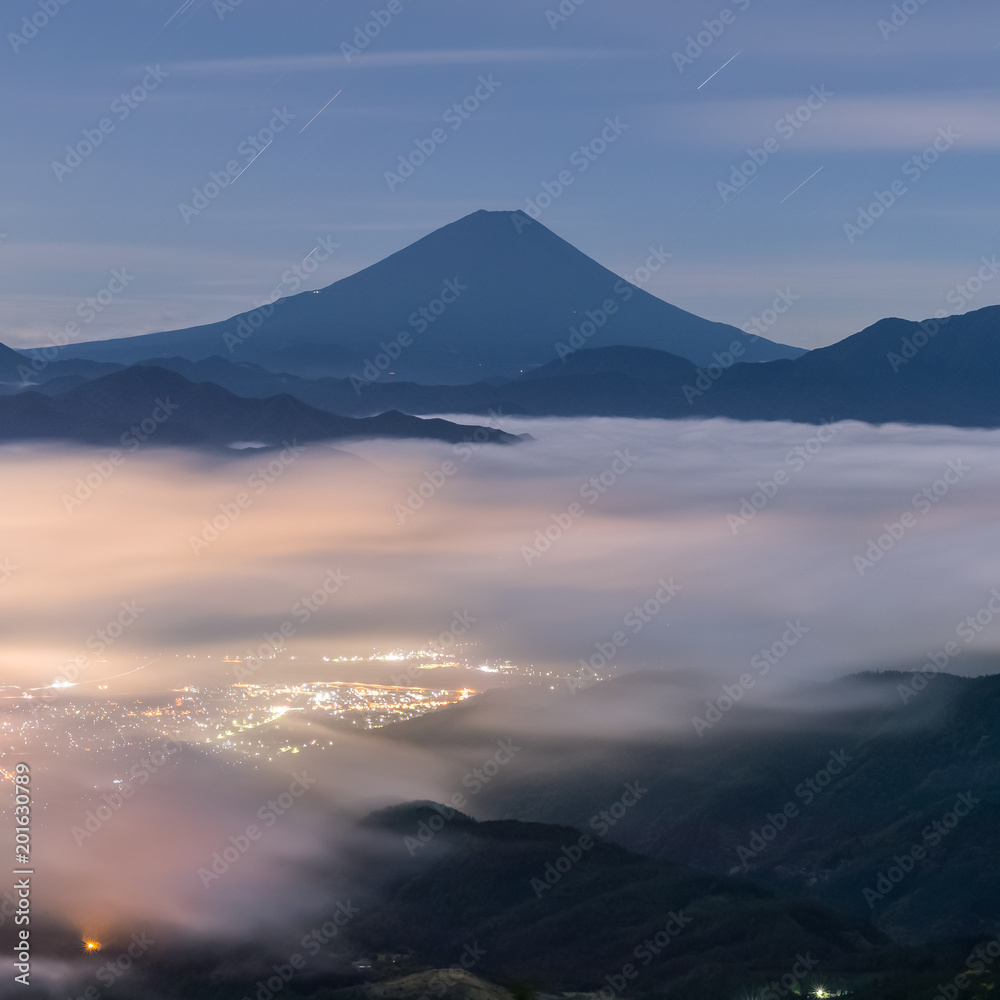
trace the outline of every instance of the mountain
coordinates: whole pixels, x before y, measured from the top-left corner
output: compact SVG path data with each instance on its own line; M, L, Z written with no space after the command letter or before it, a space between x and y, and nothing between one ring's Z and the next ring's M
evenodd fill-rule
M481 414L585 416L598 415L681 417L690 416L690 408L679 387L682 382L695 380L698 371L692 363L664 352L643 348L611 347L576 352L562 361L554 361L514 380L497 385L486 381L468 385L421 385L409 382L375 383L358 391L348 379L307 379L286 373L272 373L254 364L236 364L219 357L194 362L175 357L143 363L172 370L193 381L211 381L239 395L257 397L287 393L317 408L344 415L367 416L394 409L415 414L468 412ZM79 381L59 378L41 387L43 392L58 391Z
M740 420L784 420L808 423L848 420L983 427L1000 427L1000 305L965 314L920 323L888 318L836 344L793 359L759 364L740 363L700 367L681 357L652 349L622 346L584 348L499 385L483 382L462 386L421 386L410 383L375 383L355 391L348 382L329 380L288 383L286 390L318 406L356 414L393 407L415 414L434 412L547 416L607 416L664 418L723 417Z
M65 347L60 356L129 363L165 356L198 360L218 355L300 375L362 376L370 361L369 375L390 371L402 379L446 384L513 376L558 357L560 343L570 346L632 345L665 350L704 365L739 341L749 362L799 357L804 351L748 336L734 327L702 319L654 297L605 268L523 213L479 211L440 229L378 263L321 290L301 293L222 322L189 329Z
M855 419L873 423L900 422L992 427L1000 426L1000 397L996 390L1000 369L1000 306L991 306L961 315L917 322L887 318L844 340L792 361L780 361L757 372L747 365L737 365L725 373L715 386L698 399L694 408L705 413L736 416L740 419L785 419L816 423L826 420Z
M381 864L355 864L364 873L357 895L360 914L348 930L353 945L365 954L409 951L431 966L446 967L475 947L476 973L494 981L521 982L543 992L600 990L630 962L638 973L621 979L636 996L696 997L737 991L778 979L807 953L814 963L799 985L846 973L858 977L891 961L891 941L865 921L729 876L711 874L638 854L608 841L600 830L506 820L479 822L444 806L418 802L385 810L366 821L373 833L382 832L401 860L380 857Z
M0 398L0 441L48 439L137 448L141 444L182 445L274 447L290 443L382 437L395 438L428 438L457 444L477 432L477 439L507 445L521 439L497 430L411 416L392 411L368 418L341 417L313 408L286 394L262 399L244 399L212 383L193 383L176 373L147 365L118 371L50 395L31 390Z
M141 362L173 371L194 382L212 382L238 395L261 399L286 393L313 408L344 416L367 417L395 410L411 414L456 413L578 417L597 416L669 418L722 417L740 420L785 420L809 423L846 420L983 427L1000 427L1000 396L995 389L1000 372L1000 305L960 315L917 322L888 318L840 342L793 358L766 362L699 365L678 355L648 347L620 345L585 347L531 368L515 377L454 384L380 380L369 382L333 377L311 378L217 355L195 360L177 356ZM114 364L68 358L51 363L37 375L44 394L62 393L81 386ZM23 359L17 353L0 349L0 375ZM12 393L19 387L9 384L0 390Z
M65 389L119 370L126 366L112 362L99 362L82 359L49 359L41 351L18 352L0 343L0 395L11 395L22 391L26 388L57 383Z
M443 1000L517 1000L515 994L499 986L487 982L460 967L425 971L387 980L377 980L360 986L344 988L328 994L323 1000L418 1000L432 995ZM599 1000L595 996L582 996L577 1000Z
M522 749L503 769L503 777L482 787L475 799L476 814L561 824L575 822L618 798L624 785L640 776L649 793L616 824L609 838L633 851L719 875L735 873L767 886L871 920L897 941L915 943L961 937L979 941L1000 932L995 902L1000 889L1000 859L996 842L1000 808L1000 677L916 676L889 672L856 676L802 690L768 705L748 693L734 709L718 713L696 732L694 718L707 719L706 701L718 701L721 690L669 674L632 674L572 692L563 689L546 697L509 690L479 696L441 713L389 727L385 734L424 752L460 752L478 761L500 740L512 740ZM659 729L597 738L594 719L660 719Z
M424 1000L429 996L460 1000L602 1000L621 996L655 1000L730 1000L734 997L851 996L858 1000L898 1000L933 996L936 983L950 982L969 952L965 943L942 942L929 949L899 947L864 919L739 878L705 872L623 848L593 829L509 820L480 822L440 804L416 801L384 809L359 822L349 842L331 842L331 856L310 866L310 901L315 913L251 941L157 938L157 948L114 987L121 1000L276 996L288 984L287 995L307 1000ZM37 960L72 954L75 927L36 928L31 943ZM129 945L130 926L103 941L105 953L120 954ZM968 1000L985 1000L996 979L988 969ZM324 929L303 937L302 925ZM291 955L303 960L292 973ZM310 938L325 946L309 949Z
M27 362L23 355L0 343L0 383L19 383L23 380L18 372Z
M692 362L669 353L648 348L605 347L577 351L561 360L553 361L494 390L492 405L497 412L542 416L601 416L683 418L692 416L691 407L683 393L683 386L696 382L698 370Z

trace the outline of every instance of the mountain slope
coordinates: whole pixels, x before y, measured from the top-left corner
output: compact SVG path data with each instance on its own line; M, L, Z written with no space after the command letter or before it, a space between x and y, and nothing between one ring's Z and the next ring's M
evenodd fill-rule
M940 320L913 322L888 318L838 343L793 360L702 367L662 351L631 347L593 347L572 353L502 385L426 386L375 383L356 392L352 403L345 388L312 386L314 405L325 406L324 392L355 407L397 407L408 412L496 412L542 416L723 417L740 420L785 420L809 423L844 420L984 427L1000 427L1000 305Z
M62 356L131 363L164 355L199 360L216 354L298 374L347 376L364 372L365 364L387 350L398 355L388 368L407 380L451 383L512 376L557 357L560 342L573 347L572 328L587 346L622 344L658 348L708 365L714 351L726 351L735 340L745 345L747 361L762 361L800 356L803 351L750 337L734 327L704 320L664 302L620 278L523 213L479 211L442 228L389 257L318 292L301 293L278 302L269 316L270 307L220 323L190 329L66 347Z
M0 383L19 383L22 381L19 371L27 364L27 360L23 355L0 343Z
M476 811L482 816L514 816L549 823L577 822L620 795L624 784L640 775L650 791L614 828L610 838L636 851L719 874L738 872L756 881L868 918L900 941L915 941L965 935L981 939L1000 931L996 900L1000 887L997 832L1000 810L1000 675L969 679L937 675L904 701L898 686L913 684L911 674L860 675L802 692L782 706L745 696L739 705L697 733L691 720L706 716L706 699L717 700L719 689L661 674L633 674L573 693L501 692L474 698L446 712L389 727L385 734L424 749L462 749L474 761L499 739L513 740L524 749L476 797ZM593 719L662 719L661 733L625 730L616 738L594 739ZM973 799L956 825L949 817L964 796ZM907 855L905 878L887 876ZM551 730L578 732L578 737L547 738ZM789 803L796 808L775 820Z
M32 390L0 398L0 440L65 440L91 444L126 445L134 450L141 443L230 447L239 442L271 447L298 442L379 437L400 438L427 438L455 443L466 440L478 430L477 439L505 445L520 439L497 430L419 418L391 411L369 418L344 417L317 410L286 394L247 400L211 383L192 383L176 373L143 365L98 378L59 394L47 395Z
M792 361L784 361L768 366L736 365L694 404L698 411L720 415L736 415L742 419L787 419L818 423L824 420L855 419L876 423L891 422L938 423L962 426L1000 426L1000 395L995 391L1000 373L1000 305L956 316L915 322L886 318L857 334Z
M835 971L862 972L886 957L890 941L860 918L845 917L814 903L804 903L733 877L712 875L634 853L606 841L593 830L507 820L478 822L445 807L414 803L377 813L367 821L374 832L393 834L384 844L393 846L402 861L358 866L368 873L359 894L361 913L349 929L352 943L367 953L409 950L431 965L448 965L474 947L477 974L535 984L539 990L597 990L632 962L638 974L628 977L629 993L650 996L672 987L676 996L700 996L708 983L733 990L779 977L807 952L827 975ZM425 844L416 840L420 830L438 830Z
M918 951L897 946L865 920L737 878L702 872L630 851L578 828L509 820L480 822L435 803L415 802L384 809L357 824L349 843L333 838L329 856L309 866L318 929L302 937L302 924L268 929L267 938L249 941L159 940L155 951L131 971L112 995L123 1000L273 996L287 983L288 995L308 1000L425 1000L429 995L460 1000L602 1000L621 996L655 1000L728 1000L742 996L769 997L851 995L858 1000L896 1000L932 996L936 982L950 981L969 949L946 941ZM72 926L32 937L36 958L76 946ZM128 946L130 926L103 944L114 955ZM288 956L307 956L294 977ZM429 832L418 848L407 849L420 831ZM992 974L976 985L993 988ZM311 950L305 942L318 939L322 946ZM985 1000L978 989L969 1000Z
M603 416L677 418L718 416L741 420L788 420L809 423L846 420L1000 427L1000 305L952 317L919 323L888 318L838 343L791 360L781 359L766 363L698 366L682 357L648 347L588 346L507 380L481 381L462 385L428 384L380 379L369 384L350 379L306 378L216 356L197 361L174 357L148 363L166 367L194 381L213 381L239 395L261 398L286 393L313 407L342 415L369 416L397 409L411 414L456 413L540 416ZM59 375L41 387L44 393L61 392L82 384L95 362L57 361L38 377Z
M331 378L307 379L285 373L271 373L256 365L235 363L216 357L194 362L176 357L149 363L178 373L193 381L211 381L239 395L257 397L286 393L318 408L342 415L367 416L393 409L415 414L464 412L482 414L584 416L597 415L683 417L692 414L679 385L697 378L697 370L692 363L664 352L643 348L612 347L580 351L499 386L485 381L468 385L420 385L412 382L376 383L358 390L349 380ZM59 379L43 386L41 392L61 391L62 385L75 386L76 381Z

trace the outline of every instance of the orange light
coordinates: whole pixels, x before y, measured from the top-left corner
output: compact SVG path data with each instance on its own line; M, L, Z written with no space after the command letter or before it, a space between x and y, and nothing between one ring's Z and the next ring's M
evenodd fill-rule
M84 942L85 948L88 951L97 951L101 950L101 944L96 941L88 940Z

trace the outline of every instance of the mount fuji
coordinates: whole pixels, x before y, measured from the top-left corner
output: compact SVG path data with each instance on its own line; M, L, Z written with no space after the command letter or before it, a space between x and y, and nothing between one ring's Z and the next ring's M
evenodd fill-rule
M760 362L795 358L807 352L746 334L735 327L702 319L650 294L601 265L521 211L478 211L434 232L385 259L323 289L300 293L221 322L182 330L66 346L60 357L129 363L168 357L199 361L216 355L298 375L346 377L389 370L400 380L448 384L512 377L556 359L566 349L619 346L647 347L667 351L701 366L712 364L714 353L730 352L738 342L742 361Z

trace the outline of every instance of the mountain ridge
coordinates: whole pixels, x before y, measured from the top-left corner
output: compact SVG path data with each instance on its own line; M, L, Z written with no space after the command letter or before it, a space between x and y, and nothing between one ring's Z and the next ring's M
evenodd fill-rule
M522 212L488 212L481 210L440 228L379 261L320 290L300 292L223 321L192 328L65 346L59 357L134 362L165 354L199 360L217 353L300 374L344 376L359 374L381 354L409 380L451 383L516 375L555 356L559 343L626 344L664 349L709 364L713 353L741 343L749 360L763 361L801 355L805 351L749 335L735 327L702 319L652 295L604 267Z
M153 366L135 366L82 383L61 393L47 394L32 390L0 397L0 440L60 440L95 445L127 445L132 451L141 444L205 446L230 450L237 444L276 448L290 443L382 437L433 439L455 444L471 438L495 444L514 444L522 439L495 429L417 417L390 410L373 417L358 418L336 415L311 407L287 393L260 398L243 398L211 382L192 382L175 372Z
M594 802L613 801L625 781L646 775L649 792L609 836L628 850L719 875L736 873L761 884L867 918L899 942L913 944L956 937L982 938L1000 931L993 902L1000 880L993 844L1000 807L1000 779L996 763L1000 749L1000 676L933 675L924 694L912 671L854 674L826 684L805 685L770 703L747 698L710 728L696 732L690 721L718 691L703 678L658 672L631 673L578 690L555 692L539 703L509 688L473 698L436 715L393 724L384 735L425 752L463 750L474 760L499 738L513 739L525 749L504 767L504 780L484 787L475 799L478 816L516 816L525 821L565 825L592 811ZM623 731L597 742L587 720L639 712L661 720L662 734ZM910 878L889 885L879 878L903 855L920 845ZM964 795L973 798L953 834L934 835L934 824L951 813ZM546 720L553 718L583 734L568 746L565 736L546 738ZM558 785L544 778L552 754L561 762ZM773 819L791 803L784 825Z

